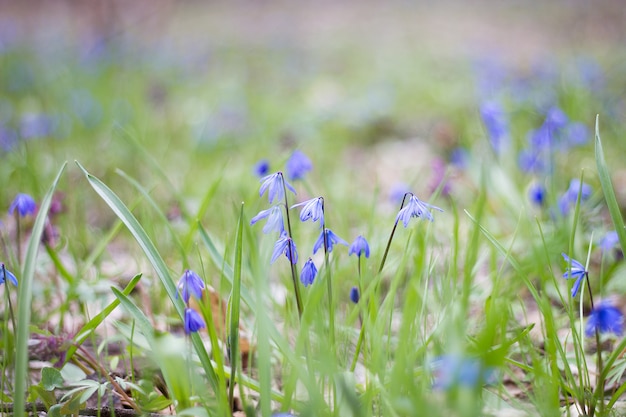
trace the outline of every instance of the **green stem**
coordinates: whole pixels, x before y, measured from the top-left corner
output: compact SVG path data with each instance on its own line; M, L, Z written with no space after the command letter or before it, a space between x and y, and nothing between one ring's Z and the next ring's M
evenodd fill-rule
M302 297L298 280L297 272L297 268L295 264L291 260L293 255L291 252L291 245L288 245L289 257L291 268L292 281L294 286L294 291L295 293L299 319L301 320L303 312L303 304ZM293 237L289 213L289 207L287 197L287 189L285 183L284 177L282 173L280 173L282 181L284 193L284 204L287 222L287 227L289 236L292 240Z

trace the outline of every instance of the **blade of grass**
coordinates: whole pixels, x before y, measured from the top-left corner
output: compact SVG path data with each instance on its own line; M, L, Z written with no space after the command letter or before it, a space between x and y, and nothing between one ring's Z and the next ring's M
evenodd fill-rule
M229 343L229 352L232 372L231 373L229 388L229 404L233 401L235 382L235 376L237 372L239 349L239 328L240 306L240 297L242 262L243 230L243 202L241 206L237 229L235 250L234 269L234 273L232 287L229 304L229 324L230 324L228 341Z
M21 280L18 289L18 298L19 302L17 316L16 357L15 372L14 415L23 417L25 409L26 390L28 375L28 343L33 293L33 284L38 251L52 197L67 163L66 161L60 169L50 188L43 199L30 236L23 266Z

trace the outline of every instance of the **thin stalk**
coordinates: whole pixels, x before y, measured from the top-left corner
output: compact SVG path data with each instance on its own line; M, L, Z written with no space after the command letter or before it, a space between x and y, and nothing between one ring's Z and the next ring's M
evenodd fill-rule
M386 260L391 244L398 222L396 221L393 228L387 243L384 254L379 267L378 272L379 273L381 272L385 264ZM405 193L401 205L400 209L401 211L404 206L404 204L407 196L413 193Z
M298 280L297 272L297 268L295 264L291 262L292 256L291 249L291 245L288 245L289 255L291 270L292 280L294 287L294 291L295 293L299 319L301 320L303 312L303 303L299 285ZM284 204L287 222L287 227L289 236L292 240L293 237L289 213L289 207L287 199L287 190L284 178L280 172L282 181L284 193Z
M20 221L19 210L16 209L14 213L15 218L16 222L16 246L18 263L21 264L22 260L21 253L21 232Z

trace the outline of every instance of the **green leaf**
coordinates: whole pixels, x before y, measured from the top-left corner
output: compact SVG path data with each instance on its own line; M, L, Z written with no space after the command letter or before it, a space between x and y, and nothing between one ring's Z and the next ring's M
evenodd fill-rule
M51 409L49 408L56 404L56 397L54 392L46 389L40 385L34 385L30 387L31 395L29 401L33 402L39 400L43 403L46 409Z
M85 372L79 367L71 363L66 363L60 371L63 378L65 382L70 383L77 382L86 378Z
M618 203L616 197L613 185L611 179L609 169L606 162L599 132L599 116L596 117L595 136L595 156L598 173L601 185L611 218L618 236L622 251L625 252L626 246L626 232Z
M58 369L50 367L44 367L41 371L41 383L44 388L48 391L52 391L56 388L62 388L64 383L63 377L61 373Z
M62 417L61 410L62 412L63 405L61 404L55 404L48 409L48 417Z
M25 412L25 403L28 374L28 344L35 270L37 265L37 256L52 197L67 163L64 163L59 171L52 184L42 201L31 232L24 261L21 279L19 283L18 292L19 302L17 316L16 349L14 405L14 415L23 416Z
M111 287L111 290L122 305L131 315L136 322L139 330L148 340L150 344L154 336L154 329L150 322L143 312L137 307L133 301L115 287Z

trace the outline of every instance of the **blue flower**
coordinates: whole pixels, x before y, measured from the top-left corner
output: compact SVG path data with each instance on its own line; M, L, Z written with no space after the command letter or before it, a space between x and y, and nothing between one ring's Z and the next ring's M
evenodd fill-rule
M567 215L571 207L577 203L579 190L579 188L581 192L580 201L585 201L589 199L591 195L592 191L591 187L587 184L583 183L581 189L580 180L576 179L572 179L570 183L569 187L559 199L558 202L559 208L562 214L563 215Z
M310 257L303 267L300 275L300 279L302 283L305 287L313 283L318 271L314 263Z
M260 180L262 183L259 195L262 196L268 189L268 195L269 203L271 204L275 198L279 200L284 199L285 195L285 187L290 191L296 195L295 189L284 179L282 172L278 172L264 177Z
M585 333L588 338L594 335L597 329L601 333L613 333L618 336L622 337L623 331L624 317L622 311L607 301L603 301L596 306L591 312L587 324Z
M442 212L444 211L440 208L426 203L418 199L415 195L411 194L409 201L405 207L400 210L396 218L396 223L401 219L405 228L407 227L409 222L412 217L425 217L432 222L433 221L433 217L429 210L430 209L435 209Z
M561 254L569 266L570 262L572 267L569 267L563 275L564 278L569 279L576 279L576 280L571 291L572 298L576 296L578 292L583 279L587 276L587 272L584 266L579 262L573 259L571 259L564 253Z
M366 258L369 258L370 253L370 249L367 240L363 236L359 235L349 247L349 255L355 254L359 257L364 254Z
M185 270L178 283L178 289L181 290L183 299L187 305L192 294L196 296L196 298L201 299L203 290L205 287L203 280L194 272L189 269ZM177 291L176 297L178 297L178 293Z
M493 148L496 154L500 154L503 149L507 144L506 142L508 133L508 124L505 113L501 105L494 101L486 101L480 107L480 112L483 122L484 123Z
M588 142L591 135L587 126L580 122L573 122L568 125L566 129L565 135L568 145L574 146L578 146L586 144Z
M496 369L492 367L486 367L477 359L464 357L457 355L443 355L431 362L431 369L434 379L433 388L445 390L458 386L471 388L475 387L479 384L491 384L496 382L498 378Z
M295 150L287 161L286 164L286 169L287 175L290 180L295 180L302 179L306 173L312 169L312 164L309 158L302 152L298 150Z
M465 148L461 147L455 147L450 154L450 163L460 169L464 169L468 167L469 156L468 152Z
M321 197L317 197L292 206L291 208L302 206L303 207L300 213L300 219L303 223L310 218L314 222L321 219L320 226L324 221L324 199Z
M359 302L360 298L360 296L359 291L357 287L352 287L349 295L351 301L356 304Z
M326 228L320 234L320 235L314 245L313 250L314 255L320 248L324 247L324 231L326 232L326 237L327 251L328 253L332 252L334 244L340 244L348 246L347 242L336 235L330 229Z
M184 321L184 325L185 333L188 335L193 332L196 332L205 327L205 324L202 318L194 309L190 308L186 308L185 311Z
M16 286L18 286L18 281L15 275L7 269L6 268L4 263L0 263L0 285L5 283L5 278L8 278L11 283Z
M267 176L270 168L270 166L269 161L266 159L262 159L255 164L254 168L254 172L257 176L262 177Z
M297 264L298 256L296 246L292 239L288 236L286 232L283 232L280 237L275 244L274 250L271 259L271 263L275 262L281 254L285 254L292 264Z
M23 217L34 214L36 210L36 204L34 200L29 194L18 193L9 208L9 214L13 214L16 209L19 215L19 216Z
M263 233L268 233L274 230L281 234L284 230L284 225L281 207L279 205L271 207L270 209L260 211L256 216L252 218L250 224L252 225L262 219L267 218L267 222L263 228Z
M602 251L605 252L611 251L619 242L619 238L617 232L613 230L606 233L604 237L600 240L599 245Z
M546 198L546 190L544 186L538 183L533 183L530 187L528 191L528 197L532 203L538 206L543 206L545 202Z
M406 194L410 193L410 188L407 184L403 183L396 183L391 189L389 194L389 198L391 202L396 203L401 203L403 200Z

